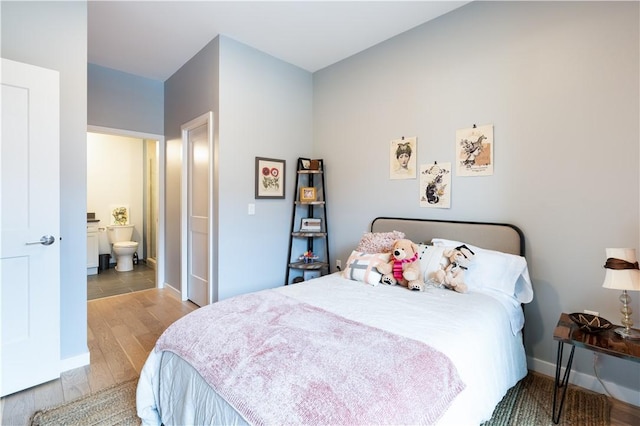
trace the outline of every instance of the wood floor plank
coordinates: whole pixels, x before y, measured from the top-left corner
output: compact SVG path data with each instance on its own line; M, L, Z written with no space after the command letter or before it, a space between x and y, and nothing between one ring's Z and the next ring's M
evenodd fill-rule
M34 405L36 410L57 405L64 402L64 398L61 380L54 380L33 388L34 392Z
M90 354L90 364L87 368L86 372L89 386L92 392L96 392L97 391L115 384L115 379L111 373L103 353L99 346L94 340L90 340L88 343Z
M10 395L2 398L2 417L1 425L26 425L32 413L36 410L35 401L35 388L31 388Z
M65 402L87 395L91 393L91 389L89 385L86 369L84 367L78 368L62 373L60 379Z

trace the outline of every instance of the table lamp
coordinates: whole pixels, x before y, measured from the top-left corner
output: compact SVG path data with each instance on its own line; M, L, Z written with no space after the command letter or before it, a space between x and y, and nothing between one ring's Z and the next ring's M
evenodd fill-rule
M621 312L623 316L622 321L623 328L619 328L615 330L622 338L631 339L640 339L640 332L630 328L633 324L632 316L631 299L627 291L640 291L640 271L636 257L636 253L635 249L629 248L606 248L606 255L607 259L604 265L606 272L603 288L622 290L622 294L619 299L622 304Z

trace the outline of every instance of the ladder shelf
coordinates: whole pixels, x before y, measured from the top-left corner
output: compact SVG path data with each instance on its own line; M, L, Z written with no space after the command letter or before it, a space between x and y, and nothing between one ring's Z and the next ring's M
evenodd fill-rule
M324 162L320 159L298 158L296 170L296 181L289 241L288 258L285 285L296 283L330 273L328 233L325 182L324 178L325 172Z

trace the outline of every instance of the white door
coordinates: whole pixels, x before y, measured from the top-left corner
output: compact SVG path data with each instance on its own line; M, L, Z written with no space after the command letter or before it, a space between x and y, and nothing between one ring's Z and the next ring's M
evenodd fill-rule
M199 306L207 305L210 301L209 283L210 267L209 257L210 237L209 227L210 207L210 150L209 125L208 121L199 120L187 124L182 127L186 137L184 142L187 150L186 160L187 182L186 194L187 240L186 266L187 284L187 298Z
M59 73L55 71L2 59L1 75L0 204L0 318L1 325L0 375L0 397L60 377L60 335L59 286L60 282L59 197Z

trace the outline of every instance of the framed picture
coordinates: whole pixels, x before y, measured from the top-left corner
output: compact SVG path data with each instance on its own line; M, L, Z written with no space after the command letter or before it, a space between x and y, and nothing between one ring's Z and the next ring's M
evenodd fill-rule
M303 218L301 222L301 224L300 231L305 232L320 232L321 230L321 219L319 218Z
M255 157L255 199L284 199L285 179L285 160L271 159L272 158Z
M300 200L304 203L309 203L313 201L316 201L317 196L316 195L316 190L314 187L310 186L303 186L300 190Z
M311 202L316 201L317 198L316 189L315 187L301 187L300 190L300 201L303 202Z

